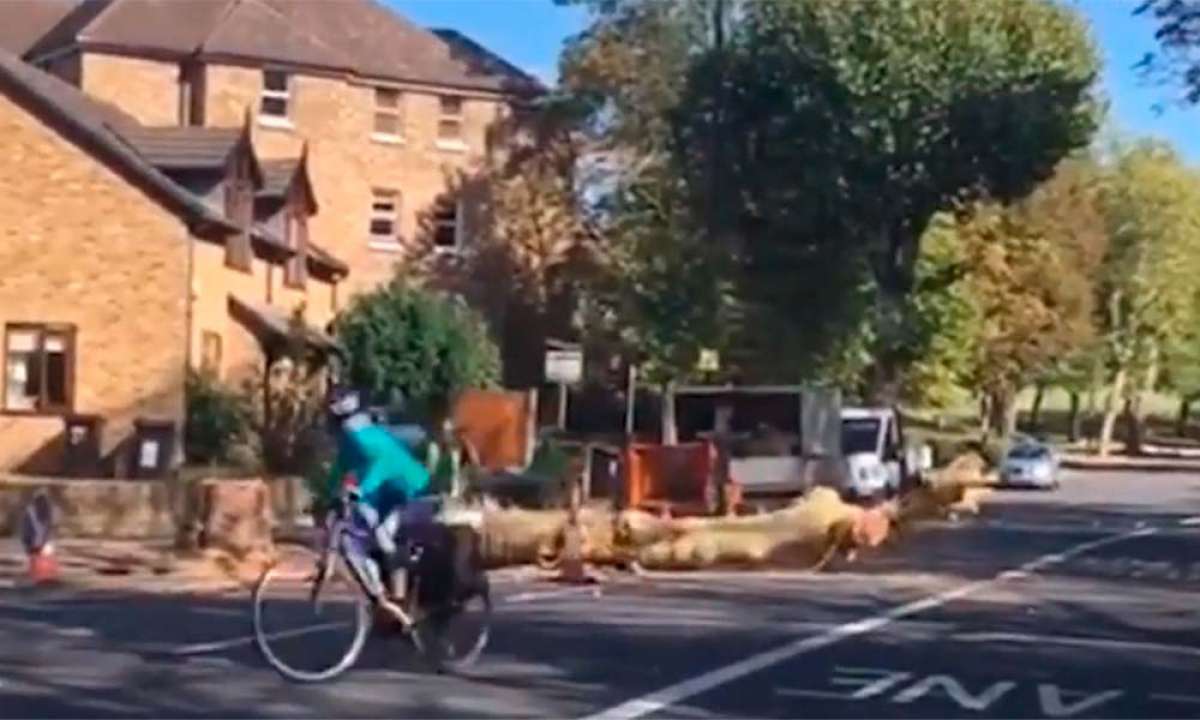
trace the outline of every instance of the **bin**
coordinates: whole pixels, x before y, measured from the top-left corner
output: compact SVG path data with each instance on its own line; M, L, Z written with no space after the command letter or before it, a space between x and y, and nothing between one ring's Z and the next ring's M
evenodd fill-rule
M64 448L62 473L69 477L100 477L101 445L100 441L103 425L103 418L95 415L69 415L64 420Z
M171 421L144 419L135 420L134 429L133 455L131 464L133 471L132 476L137 479L165 478L171 469L176 437L175 423Z

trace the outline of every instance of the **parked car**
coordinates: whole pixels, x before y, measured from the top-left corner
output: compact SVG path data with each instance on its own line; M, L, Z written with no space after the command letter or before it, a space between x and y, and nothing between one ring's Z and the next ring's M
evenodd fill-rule
M1059 459L1055 451L1046 444L1035 441L1025 440L1012 445L1006 453L1001 464L999 476L1000 484L1007 487L1024 487L1053 490L1059 488Z

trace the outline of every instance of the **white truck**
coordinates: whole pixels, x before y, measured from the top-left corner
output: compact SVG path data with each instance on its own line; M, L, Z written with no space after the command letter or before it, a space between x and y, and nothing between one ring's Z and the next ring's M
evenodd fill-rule
M928 468L928 454L906 449L901 418L895 409L884 407L842 407L839 391L798 386L692 386L673 389L665 400L663 416L663 439L667 445L705 437L722 438L728 453L730 478L742 487L745 498L789 497L801 494L816 484L833 488L848 499L867 500L893 496ZM758 432L769 423L771 432Z
M868 499L893 496L929 468L928 452L906 448L900 415L894 409L882 407L848 407L841 410L841 449L843 466L840 473L840 489L845 496L856 499Z

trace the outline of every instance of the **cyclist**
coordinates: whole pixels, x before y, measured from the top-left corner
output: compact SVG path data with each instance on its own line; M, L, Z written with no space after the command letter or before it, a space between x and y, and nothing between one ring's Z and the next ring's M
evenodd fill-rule
M359 393L352 389L337 386L332 390L328 405L329 419L334 426L339 445L329 481L333 493L337 492L346 476L352 474L357 482L355 518L370 529L382 560L381 575L388 593L395 597L400 592L391 585L402 565L396 542L406 504L426 491L430 482L429 472L393 434L373 421L362 405ZM396 609L388 597L381 597L379 601L391 610Z

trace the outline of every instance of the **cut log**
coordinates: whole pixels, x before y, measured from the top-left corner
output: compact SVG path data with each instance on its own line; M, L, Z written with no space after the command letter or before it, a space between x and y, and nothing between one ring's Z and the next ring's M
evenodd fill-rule
M614 564L634 561L646 569L694 569L717 566L752 567L761 566L820 567L834 554L883 545L897 524L946 517L950 512L975 513L986 492L981 486L987 484L986 464L981 457L965 455L931 476L931 481L896 500L868 510L842 501L837 492L820 486L781 510L743 517L664 517L637 509L616 513L604 505L586 506L578 512L583 561L594 564ZM556 567L564 546L568 516L567 510L523 510L486 506L482 513L483 553L489 567L536 563L546 568Z

